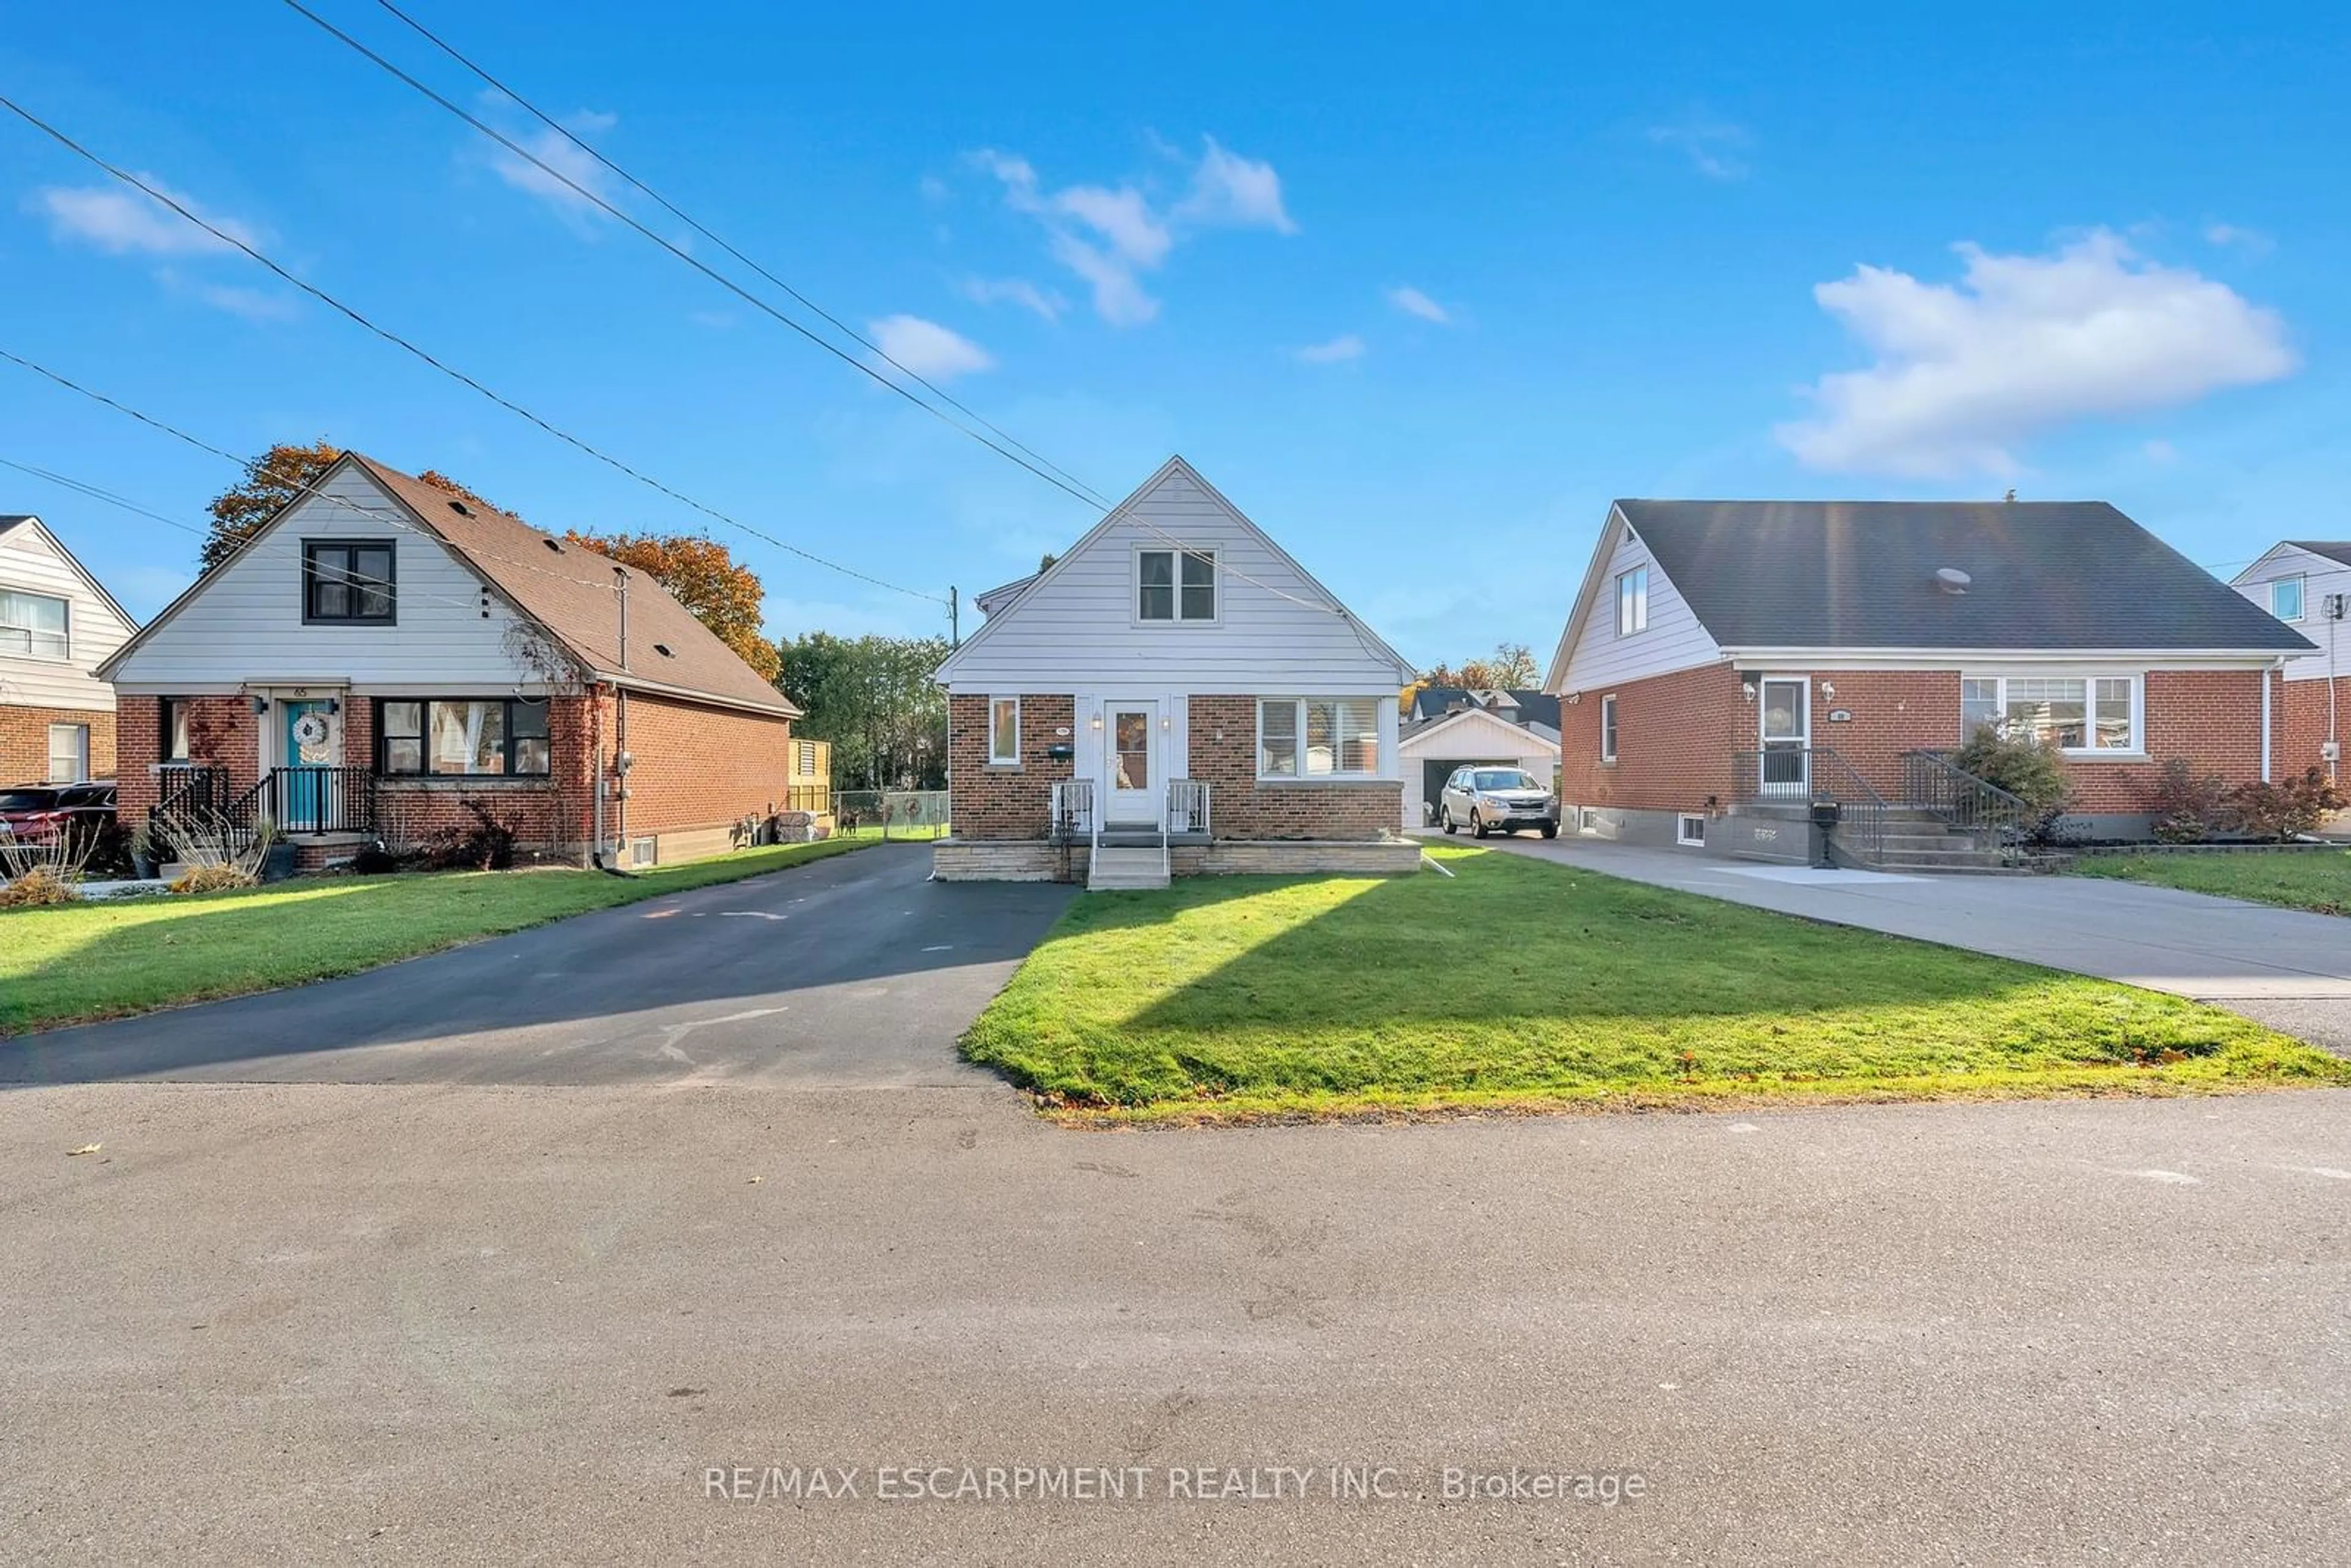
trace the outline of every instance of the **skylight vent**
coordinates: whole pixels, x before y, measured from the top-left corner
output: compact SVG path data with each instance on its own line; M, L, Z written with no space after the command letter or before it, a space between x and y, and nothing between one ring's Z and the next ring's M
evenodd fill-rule
M452 498L447 501L448 507L461 516L472 517L473 513L461 499Z
M558 553L562 553L563 546L559 540L551 537L547 537L542 539L543 544L551 551Z
M1956 596L1967 594L1972 580L1970 574L1959 569L1945 567L1937 570L1934 575L1937 585L1944 593Z
M656 653L664 657L674 657L673 649L665 643L657 643L653 645Z

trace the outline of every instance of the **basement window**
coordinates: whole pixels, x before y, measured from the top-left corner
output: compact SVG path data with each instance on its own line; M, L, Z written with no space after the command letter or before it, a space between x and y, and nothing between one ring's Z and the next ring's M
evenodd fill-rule
M1677 843L1683 846L1704 847L1707 819L1702 815L1683 813L1678 816Z

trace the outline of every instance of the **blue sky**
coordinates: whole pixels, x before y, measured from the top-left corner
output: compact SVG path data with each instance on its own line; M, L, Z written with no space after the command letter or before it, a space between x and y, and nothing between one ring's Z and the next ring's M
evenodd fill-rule
M2206 564L2247 559L2281 536L2351 536L2351 323L2342 153L2351 143L2351 27L2316 7L1970 7L1936 24L1847 7L1732 7L1599 18L1573 8L1193 7L1147 26L1102 7L698 5L655 29L641 5L412 3L412 13L751 256L1048 457L1115 497L1179 450L1412 658L1457 659L1506 638L1549 649L1611 496L2108 497ZM543 180L273 0L26 9L0 38L0 91L244 233L303 277L618 457L770 533L932 593L1017 577L1092 520L1079 504L941 426ZM699 528L706 525L353 328L0 115L0 343L238 452L322 434L412 470L435 465L548 527ZM0 458L41 465L195 522L229 470L0 362ZM38 512L142 615L192 575L194 538L0 469L0 510ZM944 616L709 524L766 578L772 631L930 631ZM533 128L368 0L315 0L316 8L520 138ZM663 234L678 225L622 193Z

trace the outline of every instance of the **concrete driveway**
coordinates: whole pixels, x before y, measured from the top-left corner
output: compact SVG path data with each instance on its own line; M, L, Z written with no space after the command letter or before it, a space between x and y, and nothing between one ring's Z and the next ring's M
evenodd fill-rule
M2126 882L2078 877L1916 876L1752 864L1681 852L1575 839L1505 838L1487 841L1487 847L1814 919L1871 929L2099 977L2214 1003L2329 1049L2351 1054L2351 920Z
M52 1083L120 1079L371 1083L587 1084L753 1082L804 1086L934 1085L998 1081L957 1061L954 1043L1071 898L1074 889L1050 883L930 883L925 846L868 848L755 879L659 897L334 981L0 1042L0 1083Z

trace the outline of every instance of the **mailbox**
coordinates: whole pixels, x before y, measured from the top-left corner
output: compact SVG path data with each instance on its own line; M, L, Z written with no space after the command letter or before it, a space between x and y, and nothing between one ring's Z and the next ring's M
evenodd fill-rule
M1074 747L1066 741L1049 745L1044 755L1050 760L1066 761L1074 759Z

